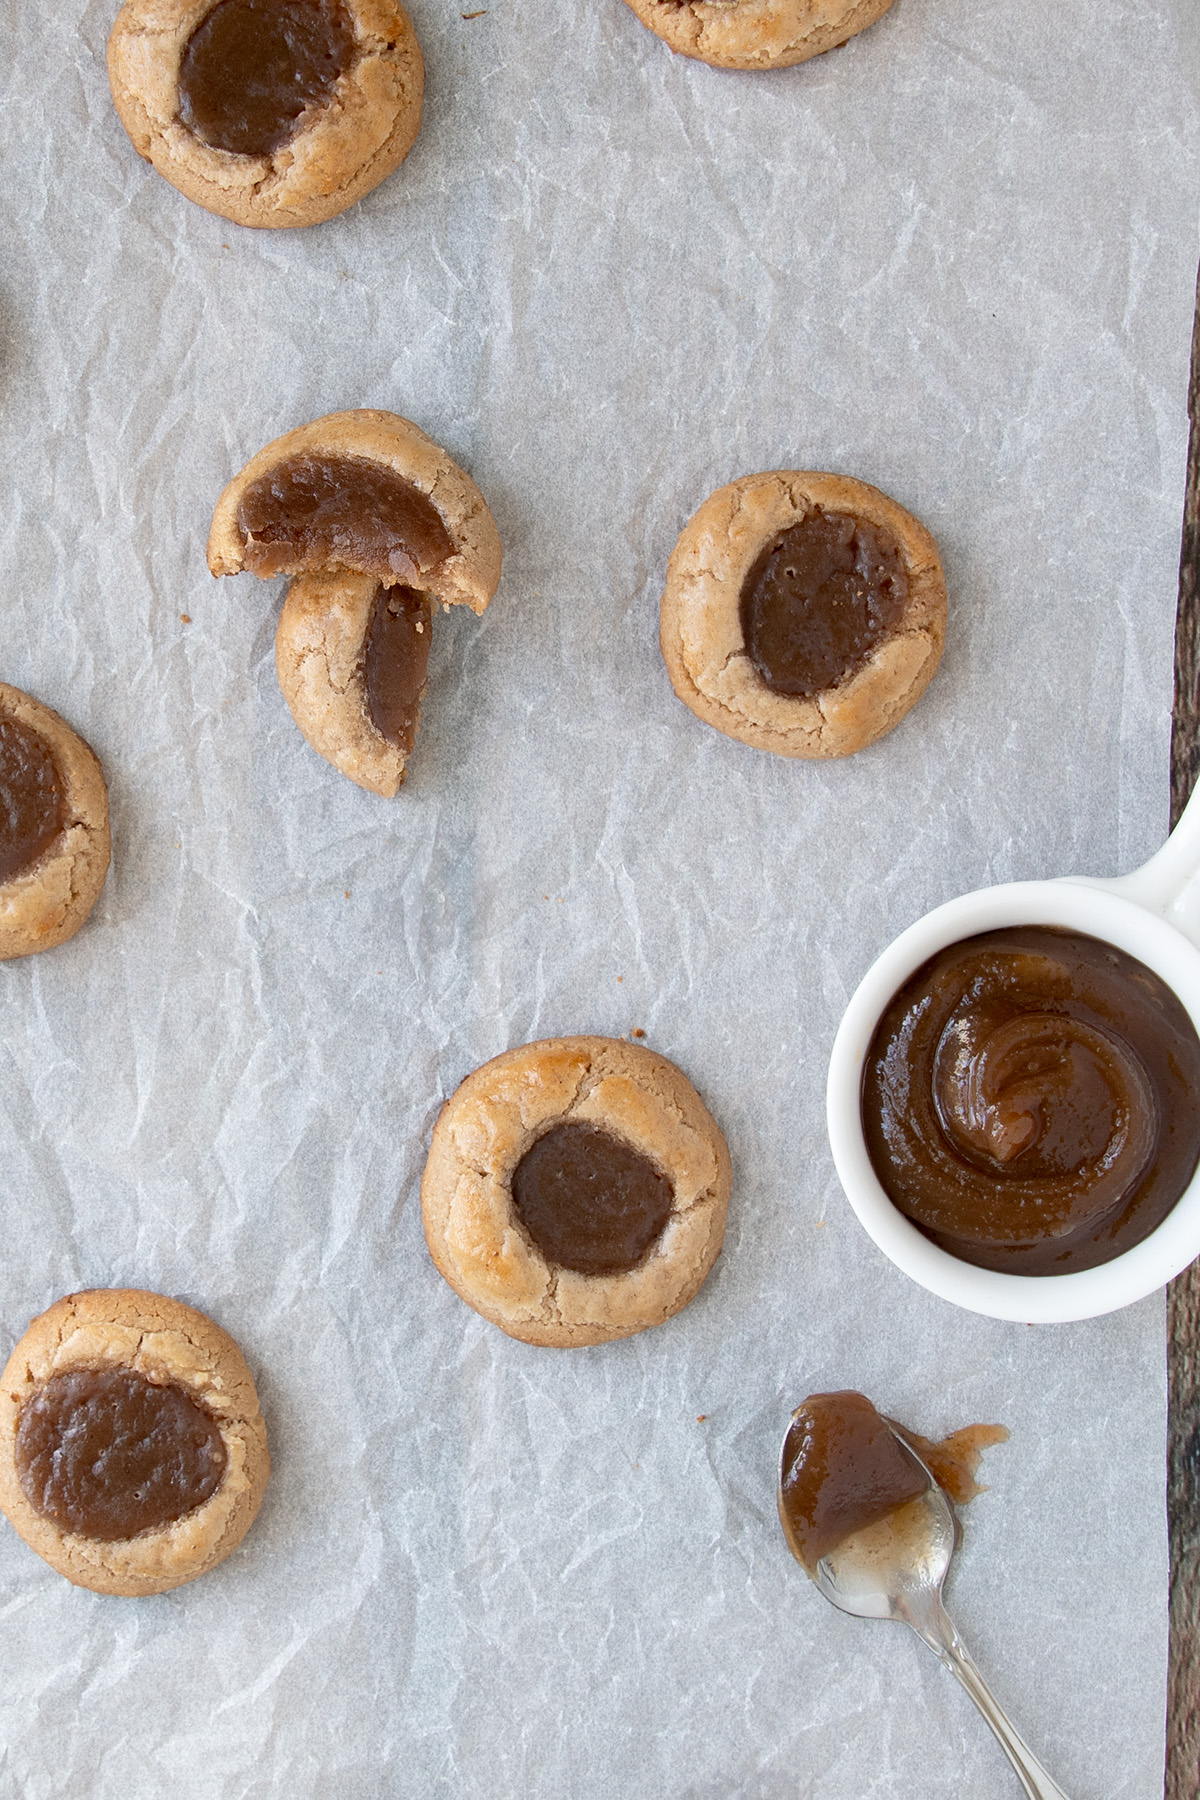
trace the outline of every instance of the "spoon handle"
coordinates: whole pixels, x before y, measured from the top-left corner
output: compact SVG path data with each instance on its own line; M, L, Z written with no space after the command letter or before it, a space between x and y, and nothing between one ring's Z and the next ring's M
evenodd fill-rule
M901 1604L901 1615L955 1676L980 1710L1008 1757L1029 1800L1067 1800L1067 1796L1043 1767L1014 1728L988 1687L937 1595L921 1596L918 1604Z

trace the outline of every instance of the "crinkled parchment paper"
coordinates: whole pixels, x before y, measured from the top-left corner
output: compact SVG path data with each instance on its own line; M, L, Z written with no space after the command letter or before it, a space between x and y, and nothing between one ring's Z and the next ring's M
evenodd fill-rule
M619 0L411 1L429 69L425 126L407 165L346 217L304 233L248 233L191 207L135 156L111 108L103 57L116 0L54 8L7 0L2 134L0 674L55 706L96 746L112 788L115 866L92 923L62 950L2 967L0 1354L57 1295L83 1285L143 1285L187 1298L237 1336L259 1377L276 1463L262 1518L234 1558L190 1588L140 1603L75 1591L0 1529L0 1792L27 1800L452 1797L456 1800L1010 1800L1015 1780L968 1701L910 1634L834 1614L790 1560L774 1518L775 1459L790 1409L807 1391L854 1384L924 1433L999 1419L1012 1441L989 1452L950 1599L976 1657L1072 1800L1154 1800L1161 1790L1166 1635L1162 1298L1090 1324L1035 1329L962 1314L907 1283L865 1238L836 1186L822 1124L825 1060L845 1000L878 950L931 904L992 880L1130 869L1162 841L1200 166L1200 23L1189 0L900 0L870 32L805 68L745 77L674 59ZM729 1135L736 1183L724 1256L697 1302L666 1327L612 1347L557 1353L511 1343L454 1298L424 1253L416 1189L439 1102L481 1059L536 1035L638 1029L691 1076ZM488 614L438 619L425 720L402 795L387 803L351 787L301 741L275 684L271 641L282 585L209 579L202 554L212 505L227 477L273 435L324 411L364 404L413 417L475 475L506 543L505 580ZM840 470L879 484L923 519L942 545L952 604L947 657L928 695L894 735L841 765L788 764L722 739L673 698L657 651L657 598L678 528L717 483L778 465Z

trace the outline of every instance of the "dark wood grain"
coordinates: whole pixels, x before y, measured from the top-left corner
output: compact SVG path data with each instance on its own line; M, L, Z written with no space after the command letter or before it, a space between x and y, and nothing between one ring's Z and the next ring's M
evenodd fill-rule
M1173 1282L1168 1289L1168 1507L1170 1550L1170 1649L1165 1800L1196 1800L1200 1790L1200 1263L1196 1263ZM1190 437L1181 558L1175 654L1175 684L1171 764L1171 820L1177 821L1200 771L1200 287L1198 283L1189 393Z

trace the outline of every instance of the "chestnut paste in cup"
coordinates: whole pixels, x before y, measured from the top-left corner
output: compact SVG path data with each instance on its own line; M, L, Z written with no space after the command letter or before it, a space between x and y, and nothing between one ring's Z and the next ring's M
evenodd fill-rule
M452 555L455 547L436 507L416 486L380 463L361 458L299 454L279 462L246 489L237 508L237 522L245 538L244 565L259 576L298 572L301 567L356 570L388 584L413 584Z
M52 751L39 733L19 719L0 717L0 883L9 881L33 866L48 848L65 824L64 788Z
M885 527L847 515L817 510L770 540L751 567L741 589L739 612L746 649L759 677L773 693L806 698L831 688L861 669L873 649L897 628L908 600L909 584L898 542Z
M1190 1182L1200 1157L1200 1040L1182 1003L1158 976L1112 943L1047 926L1013 926L948 945L913 974L880 1017L864 1066L861 1099L864 1140L877 1177L894 1205L941 1249L983 1268L1036 1277L1091 1269L1140 1243L1163 1221Z
M208 1410L177 1385L153 1383L132 1369L77 1369L54 1375L23 1404L14 1443L19 1484L32 1507L65 1531L94 1540L123 1540L168 1525L203 1504L218 1488L226 1468L226 1452L218 1425Z
M659 1236L669 1217L674 1195L671 1181L659 1172L643 1153L608 1131L584 1121L567 1120L551 1127L527 1150L512 1174L512 1196L515 1210L536 1245L550 1263L588 1275L607 1275L632 1270Z
M193 134L215 150L263 158L283 147L295 133L306 113L329 103L338 79L355 61L355 38L349 14L338 0L220 0L191 34L181 59L178 80L180 117Z
M925 1475L897 1440L896 1432L910 1444L951 1500L962 1505L982 1491L974 1478L983 1449L1009 1437L1004 1426L979 1424L965 1427L935 1443L881 1415L868 1397L849 1390L809 1396L793 1414L782 1457L779 1504L787 1539L809 1574L815 1578L818 1562L855 1534L889 1517L928 1490Z

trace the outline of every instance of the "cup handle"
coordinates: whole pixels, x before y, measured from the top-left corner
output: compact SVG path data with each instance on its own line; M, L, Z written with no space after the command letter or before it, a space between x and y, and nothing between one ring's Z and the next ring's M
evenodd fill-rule
M1068 877L1074 884L1101 888L1165 918L1200 949L1200 783L1162 848L1140 868L1125 876L1108 879Z

